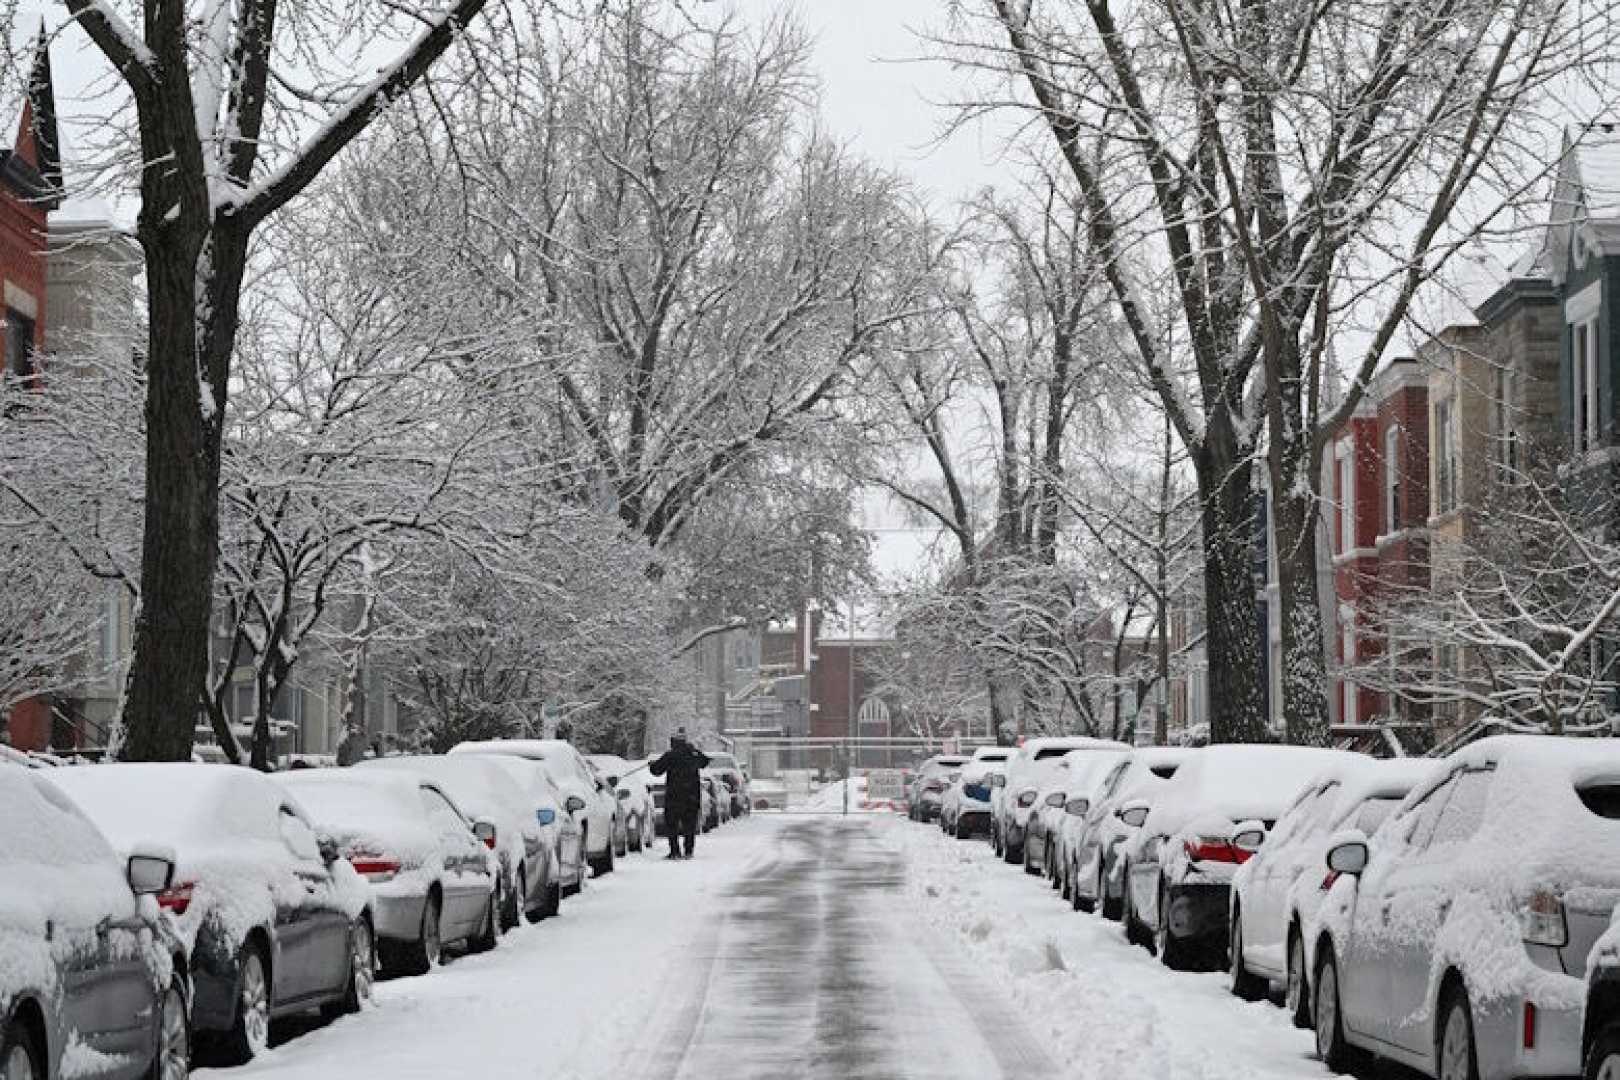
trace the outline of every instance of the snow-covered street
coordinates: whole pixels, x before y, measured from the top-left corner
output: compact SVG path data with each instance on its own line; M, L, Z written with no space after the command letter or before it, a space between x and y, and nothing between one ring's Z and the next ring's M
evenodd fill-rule
M1124 941L1117 925L1071 912L1038 881L996 862L985 843L960 842L890 815L754 816L703 838L691 864L632 856L565 906L563 917L509 934L493 954L456 959L431 977L394 980L380 987L377 1004L360 1016L283 1033L283 1043L248 1067L216 1075L301 1080L355 1073L409 1077L472 1075L488 1078L889 1077L1276 1078L1326 1075L1310 1053L1310 1038L1269 1004L1245 1004L1227 994L1221 975L1172 973Z

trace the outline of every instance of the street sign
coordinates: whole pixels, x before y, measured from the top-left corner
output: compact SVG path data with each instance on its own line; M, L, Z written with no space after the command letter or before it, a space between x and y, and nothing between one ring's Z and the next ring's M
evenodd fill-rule
M866 772L867 782L867 800L890 800L899 801L905 798L902 771L897 769L871 769Z

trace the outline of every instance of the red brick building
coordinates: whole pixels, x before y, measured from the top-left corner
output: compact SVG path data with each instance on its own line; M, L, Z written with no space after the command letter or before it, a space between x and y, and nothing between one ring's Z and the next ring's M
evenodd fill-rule
M1333 557L1338 635L1333 651L1338 664L1331 691L1342 725L1353 726L1377 720L1408 719L1403 703L1391 701L1372 669L1381 663L1402 663L1401 650L1391 653L1380 625L1380 607L1429 588L1428 524L1430 500L1428 375L1414 358L1400 358L1383 369L1370 385L1362 403L1335 439L1333 451Z
M14 146L0 153L0 300L4 306L5 330L4 357L7 373L28 378L38 373L37 354L44 348L46 324L46 258L48 214L61 203L62 177L48 49L42 35L25 100L21 104ZM10 743L20 749L45 749L51 745L51 712L49 700L38 698L19 703L9 711L8 727Z

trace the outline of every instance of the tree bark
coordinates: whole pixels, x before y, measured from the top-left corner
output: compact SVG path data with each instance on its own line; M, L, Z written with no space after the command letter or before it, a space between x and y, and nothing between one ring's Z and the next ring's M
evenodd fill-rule
M1329 716L1325 691L1327 675L1317 572L1318 550L1318 489L1319 464L1306 446L1287 445L1274 437L1270 455L1273 485L1273 512L1278 564L1283 719L1287 742L1300 745L1325 746L1330 743Z
M1249 743L1269 741L1261 666L1263 644L1259 634L1253 571L1255 514L1251 457L1226 423L1212 423L1203 444L1193 458L1200 489L1206 608L1209 694L1211 704L1210 735L1211 743Z

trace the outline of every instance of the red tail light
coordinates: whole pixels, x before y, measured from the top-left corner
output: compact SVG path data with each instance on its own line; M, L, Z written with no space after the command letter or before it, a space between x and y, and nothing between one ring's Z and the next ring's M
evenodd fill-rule
M1218 837L1199 837L1185 841L1184 846L1188 858L1194 861L1220 862L1238 864L1245 863L1252 853L1231 844L1227 839Z
M397 859L382 854L355 851L350 853L347 857L355 871L369 881L376 883L389 881L399 872L400 864Z
M1534 1049L1536 1045L1536 1032L1537 1010L1533 1002L1525 1001L1523 1012L1523 1049Z
M484 839L484 844L488 849L493 850L496 848L497 841L495 836L492 835Z
M157 902L161 908L178 916L185 914L192 899L195 883L191 882L175 883L157 894Z

